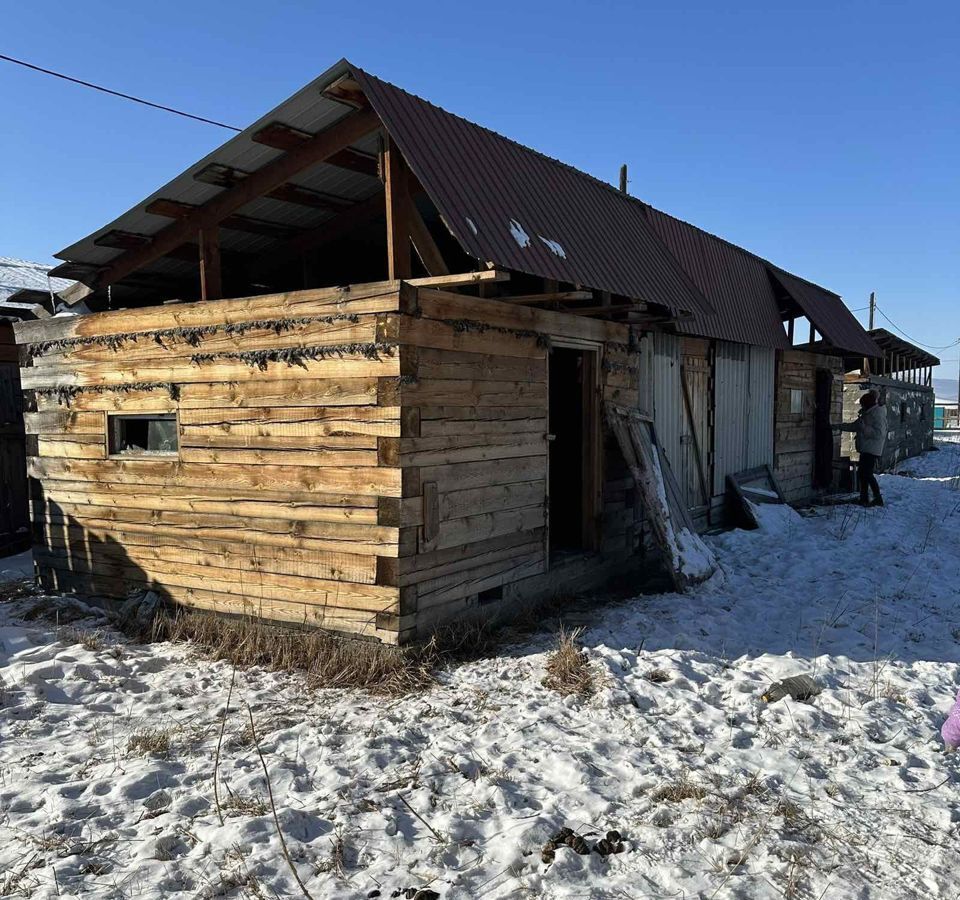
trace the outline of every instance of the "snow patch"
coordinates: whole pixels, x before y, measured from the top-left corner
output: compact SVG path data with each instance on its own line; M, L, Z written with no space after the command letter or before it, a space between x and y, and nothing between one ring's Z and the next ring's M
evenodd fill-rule
M478 234L478 229L474 221L469 216L465 216L465 220L468 226L475 236Z
M562 245L558 242L538 234L539 239L557 256L563 259L566 259L566 253Z
M529 247L531 242L529 236L522 227L516 220L512 219L509 222L510 233L519 246L523 248Z

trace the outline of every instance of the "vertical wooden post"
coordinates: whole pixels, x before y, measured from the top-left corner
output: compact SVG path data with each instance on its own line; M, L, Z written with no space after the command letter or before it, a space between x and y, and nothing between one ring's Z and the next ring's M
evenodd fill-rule
M409 221L409 188L405 163L399 151L388 137L384 151L384 175L386 206L387 232L388 276L389 280L406 279L411 276L411 247Z
M208 229L199 230L199 259L201 290L201 300L217 300L222 298L221 269L218 230L216 226Z

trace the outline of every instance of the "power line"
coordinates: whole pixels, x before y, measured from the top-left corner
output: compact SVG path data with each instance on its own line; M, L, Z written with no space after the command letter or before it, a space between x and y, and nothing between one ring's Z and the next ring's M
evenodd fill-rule
M876 310L891 326L905 337L912 342L925 349L936 350L950 349L960 344L960 338L948 345L927 345L922 343L909 335L898 326L876 305Z
M174 114L179 116L236 132L242 132L240 128L153 102L70 76L0 53L0 59L17 65L113 96L131 101L149 107Z

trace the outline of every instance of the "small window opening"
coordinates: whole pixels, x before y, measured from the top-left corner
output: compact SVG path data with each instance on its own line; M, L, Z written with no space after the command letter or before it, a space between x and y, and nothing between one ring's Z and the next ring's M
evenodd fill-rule
M901 401L900 406L900 419L901 423L905 422L907 417L907 405L906 401Z
M178 453L178 434L176 414L153 414L149 415L118 415L109 417L109 455L136 456L174 455Z
M803 391L800 389L790 389L790 414L802 415L803 411Z
M488 604L501 600L503 596L503 587L501 586L487 589L478 593L478 605L482 606Z

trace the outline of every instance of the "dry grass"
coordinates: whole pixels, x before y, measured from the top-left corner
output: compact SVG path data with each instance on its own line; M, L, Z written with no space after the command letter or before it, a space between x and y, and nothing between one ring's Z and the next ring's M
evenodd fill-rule
M579 647L578 640L583 629L578 629L568 632L561 628L557 640L557 646L549 655L546 665L547 674L542 683L546 687L559 693L564 696L590 694L594 689L594 672L585 652Z
M244 795L228 790L228 795L222 805L223 811L228 817L232 815L238 815L254 817L264 815L268 812L268 806L262 797L256 794Z
M165 756L169 756L172 744L170 730L146 728L136 732L128 738L127 752L132 754Z
M663 669L659 668L655 668L645 673L644 677L652 683L659 684L668 682L671 678L670 674Z
M262 620L229 618L199 611L178 611L175 615L162 619L156 637L177 641L189 641L210 657L229 661L240 669L258 666L277 671L299 670L306 673L312 686L320 688L362 688L377 693L397 696L425 689L434 683L433 671L440 661L440 655L434 643L419 647L399 648L371 641L352 640L319 630L282 627Z
M705 788L693 780L688 770L683 770L673 781L663 784L653 793L652 798L658 801L665 801L677 803L690 799L702 800L707 793Z
M36 584L34 578L30 577L7 582L0 584L0 602L11 602L31 596L35 595L36 591Z
M96 652L104 649L109 645L102 629L91 629L74 626L60 626L57 630L57 638L62 642L70 644L80 644L90 651Z

